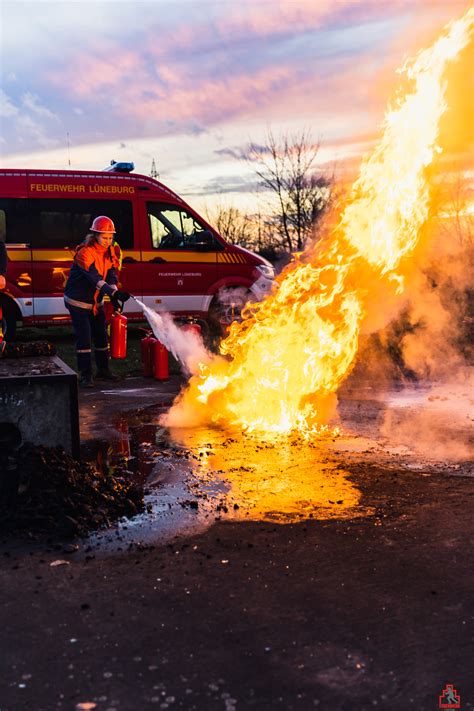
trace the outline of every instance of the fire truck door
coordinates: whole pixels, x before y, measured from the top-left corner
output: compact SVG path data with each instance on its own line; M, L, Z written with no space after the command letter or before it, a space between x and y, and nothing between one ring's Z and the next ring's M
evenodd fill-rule
M79 221L71 206L74 201L61 199L39 199L29 198L30 227L30 240L32 251L34 306L34 320L38 323L61 323L69 318L69 314L64 304L64 290L74 255L75 246L79 243L84 232L85 220Z
M110 216L116 226L117 239L121 241L123 261L121 279L126 279L130 285L128 289L131 293L140 288L140 271L139 252L133 253L133 233L132 206L130 201L116 200L99 200L72 198L29 199L34 290L35 320L46 322L59 322L70 317L64 303L64 291L76 247L85 239L94 218L101 214Z
M32 264L27 206L27 200L23 198L11 198L0 198L0 240L5 241L8 261L6 279L6 293L11 295L20 306L23 316L27 318L33 316L33 287Z
M145 304L154 310L187 313L199 312L207 310L208 291L217 278L217 254L221 246L200 220L186 208L176 205L157 202L146 202L146 212L145 241L142 248L143 298Z

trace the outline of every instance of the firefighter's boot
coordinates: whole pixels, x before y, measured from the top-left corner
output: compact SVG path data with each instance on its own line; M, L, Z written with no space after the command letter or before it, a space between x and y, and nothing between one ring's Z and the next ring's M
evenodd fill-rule
M120 378L108 369L105 370L99 369L96 374L96 378L97 380L114 381L118 381Z
M90 388L94 387L94 383L92 375L91 349L77 350L77 362L80 375L79 380L79 384L81 388Z
M111 372L109 367L109 363L108 348L103 349L99 348L95 348L95 357L97 368L96 379L99 380L114 381L118 381L119 377Z
M81 373L79 380L79 386L82 388L93 388L95 384L92 375L92 373L88 372L83 372L85 373Z

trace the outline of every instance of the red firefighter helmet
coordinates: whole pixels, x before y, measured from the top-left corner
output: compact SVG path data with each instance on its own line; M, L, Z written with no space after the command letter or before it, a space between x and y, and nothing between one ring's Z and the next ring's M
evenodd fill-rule
M90 228L91 231L98 232L103 232L114 233L116 232L115 227L113 221L109 218L105 216L97 216L94 220Z

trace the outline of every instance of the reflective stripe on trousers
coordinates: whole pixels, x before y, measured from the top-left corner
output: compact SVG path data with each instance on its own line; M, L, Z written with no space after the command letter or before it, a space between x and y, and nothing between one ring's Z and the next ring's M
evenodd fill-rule
M95 351L95 361L98 369L103 370L108 369L108 352L107 335L104 310L100 308L97 314L93 314L91 310L80 308L71 304L66 302L66 306L69 310L76 339L76 351L78 370L82 373L92 374L92 370L91 347L93 342Z

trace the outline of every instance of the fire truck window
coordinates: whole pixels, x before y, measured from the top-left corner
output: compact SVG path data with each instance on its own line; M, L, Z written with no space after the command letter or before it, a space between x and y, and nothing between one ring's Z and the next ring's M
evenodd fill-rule
M156 249L170 249L177 250L196 249L196 245L206 244L211 250L219 247L211 232L202 225L197 218L184 209L175 206L165 205L158 203L147 203L152 245Z
M6 215L5 211L6 210L0 209L0 241L5 242L6 240Z
M118 200L100 200L44 199L35 200L31 198L29 202L31 221L31 231L29 241L33 248L73 248L83 241L89 231L94 218L100 215L106 215L113 220L116 228L116 240L123 249L133 248L133 230L132 205L130 201Z
M179 216L179 211L159 211L157 215L149 214L153 248L170 248L174 249L183 247L183 238L181 226L181 222Z
M27 199L5 198L0 200L0 239L8 244L29 244L29 227L27 209Z

